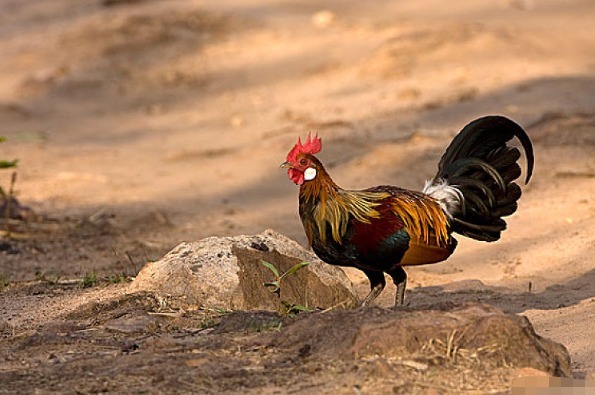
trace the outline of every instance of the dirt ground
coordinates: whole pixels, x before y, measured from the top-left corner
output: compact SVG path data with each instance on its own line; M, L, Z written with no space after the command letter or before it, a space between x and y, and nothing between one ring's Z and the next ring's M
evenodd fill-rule
M93 315L88 303L104 303L123 292L126 279L135 275L145 262L157 259L180 242L220 235L254 234L270 227L306 245L297 213L297 189L278 167L298 136L314 131L324 139L320 157L339 186L356 189L386 183L419 190L434 173L441 154L455 133L470 120L486 114L504 114L524 126L535 144L535 172L501 241L488 244L460 238L458 250L447 262L409 269L410 308L421 308L447 299L458 303L481 301L530 318L538 334L567 346L576 378L595 377L595 197L595 3L587 0L540 0L459 1L447 7L439 0L411 2L306 1L256 0L231 1L71 0L0 0L0 135L9 139L0 145L0 160L19 158L16 197L31 211L22 211L27 220L10 220L10 236L4 229L0 243L0 347L11 352L0 358L0 374L27 374L29 367L61 363L84 354L89 368L106 359L94 359L92 351L135 355L135 343L107 332L85 330ZM216 312L205 312L176 328L209 328L222 317ZM68 390L86 393L115 389L92 379L77 382ZM362 295L367 291L367 280L356 270L346 270ZM157 346L156 360L180 345L166 342ZM389 285L379 300L381 306L390 306L395 289ZM156 302L138 298L131 305L154 312ZM29 354L25 345L35 345L35 332L49 345ZM200 391L209 385L196 387L164 380L181 391ZM7 190L12 171L0 169L0 186ZM52 382L50 369L33 380L39 386ZM98 347L72 351L73 345L94 341ZM134 322L135 330L146 333L154 323ZM221 340L221 359L235 340ZM244 378L222 391L239 391ZM105 374L115 375L127 362L122 362ZM355 383L348 393L363 393ZM77 334L65 340L59 333ZM141 358L133 365L142 370Z

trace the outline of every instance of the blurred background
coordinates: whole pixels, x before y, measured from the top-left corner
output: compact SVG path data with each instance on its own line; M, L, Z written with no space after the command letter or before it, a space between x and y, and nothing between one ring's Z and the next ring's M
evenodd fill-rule
M0 160L19 159L14 193L26 223L13 220L11 233L20 237L3 246L1 271L13 279L29 279L40 273L75 275L91 270L104 274L122 267L134 272L146 261L158 258L182 240L197 240L206 236L257 233L269 227L306 244L297 213L297 188L278 167L298 137L317 131L325 143L320 156L339 186L356 189L385 183L418 189L434 174L440 156L454 134L469 121L485 114L503 114L524 125L537 144L537 171L502 242L492 245L466 242L450 263L424 268L411 280L419 285L450 282L453 278L481 278L494 283L543 274L535 268L554 232L577 229L576 221L591 219L583 228L593 227L593 156L595 96L595 3L587 0L541 0L459 1L447 7L440 1L302 1L258 0L229 1L71 0L0 0L0 135L8 140L0 145ZM476 271L478 255L489 261L487 278ZM0 185L8 191L12 170L0 170ZM579 272L562 267L559 271L569 278ZM581 254L592 237L576 247ZM516 266L529 260L525 272Z

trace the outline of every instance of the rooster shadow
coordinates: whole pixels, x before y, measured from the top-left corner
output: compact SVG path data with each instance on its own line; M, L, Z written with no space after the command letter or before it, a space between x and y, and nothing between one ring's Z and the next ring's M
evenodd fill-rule
M526 291L513 290L509 288L488 286L476 280L458 282L441 286L420 287L408 290L406 300L407 300L405 308L416 309L429 309L438 308L445 304L458 304L470 302L476 302L488 304L507 312L516 313L521 313L528 310L553 310L572 306L595 297L595 288L591 285L595 283L595 268L585 273L564 283L550 285L541 291L535 292L532 288L532 283L528 282Z

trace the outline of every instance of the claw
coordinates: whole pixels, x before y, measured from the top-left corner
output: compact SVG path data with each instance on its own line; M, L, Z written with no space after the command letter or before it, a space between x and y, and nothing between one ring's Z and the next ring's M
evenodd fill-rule
M395 306L401 306L404 304L404 300L406 285L406 278L401 282L397 284L396 285L397 289L395 297Z
M406 287L407 279L407 275L401 266L397 266L388 272L397 288L395 298L395 306L402 306L404 303L404 299Z
M385 286L386 282L385 283L384 273L380 271L375 271L363 270L366 275L370 281L371 290L362 303L361 306L370 306L378 296L383 290Z
M373 286L371 290L362 303L361 306L370 306L378 296L383 290L385 286L385 284L383 283L379 283L374 286Z

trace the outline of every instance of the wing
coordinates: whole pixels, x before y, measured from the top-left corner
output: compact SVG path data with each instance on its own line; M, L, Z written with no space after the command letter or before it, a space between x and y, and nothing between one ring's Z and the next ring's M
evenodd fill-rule
M380 270L385 270L396 264L405 265L416 265L433 263L443 261L451 255L456 245L456 240L450 236L447 217L437 202L421 193L388 186L374 188L373 192L388 192L391 196L383 200L381 205L377 209L380 214L378 218L371 219L368 223L354 221L352 227L352 235L349 241L357 250L363 262L368 266L372 266Z
M407 251L410 243L410 237L404 226L403 221L397 216L393 214L389 204L384 204L376 209L381 214L376 218L370 218L368 222L363 222L353 219L351 221L347 241L350 247L356 251L357 259L363 268L374 270L387 270L391 267L400 262Z

